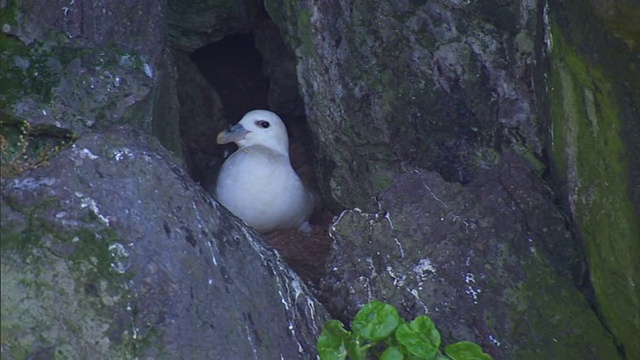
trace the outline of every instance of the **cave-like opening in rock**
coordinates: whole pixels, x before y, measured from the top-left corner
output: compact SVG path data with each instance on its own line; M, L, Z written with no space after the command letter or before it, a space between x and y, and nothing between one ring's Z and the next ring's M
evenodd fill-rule
M188 95L182 97L180 105L194 109L181 116L181 133L186 160L191 176L206 188L211 185L212 164L220 163L224 155L235 149L234 145L220 146L215 144L215 134L230 124L237 123L246 112L256 109L266 109L276 112L286 124L290 141L290 154L293 167L299 171L303 168L312 168L313 162L311 143L311 136L304 113L304 106L298 91L295 67L295 58L290 50L286 48L277 28L270 20L265 19L257 24L252 33L228 35L218 41L206 45L192 52L188 57L208 84L207 89L200 85L198 89L187 91ZM188 77L182 83L183 88L198 86ZM309 170L302 169L306 174Z
M219 147L215 142L216 134L229 124L237 122L243 114L252 109L269 108L268 102L269 80L263 73L263 61L260 53L255 45L255 38L250 34L237 34L226 36L220 40L206 45L192 52L188 59L193 65L178 62L178 69L181 92L181 119L180 123L184 154L189 172L193 179L203 185L206 190L215 183L216 169L222 162L224 154L234 150L233 146ZM201 75L193 75L194 71ZM199 77L200 81L193 81Z
M304 112L304 105L298 89L295 55L291 49L287 48L276 26L267 17L257 22L252 32L230 35L193 51L186 60L192 64L178 63L178 71L182 89L181 107L187 104L188 110L181 113L181 133L185 158L191 177L206 189L215 185L216 168L223 163L225 153L235 150L235 146L220 146L215 144L215 135L229 124L236 123L247 112L254 109L266 109L276 112L287 125L290 143L290 154L292 165L307 184L317 190L313 161L313 149L311 135ZM308 282L316 285L324 272L324 263L331 242L325 231L333 215L320 205L312 218L313 232L309 234L290 232L265 236L265 241L280 252L284 259ZM191 75L184 74L190 66L192 72L199 72L206 81L194 81ZM319 195L316 200L321 201Z
M268 101L269 79L263 75L263 61L260 53L256 47L254 36L249 34L227 35L219 41L209 44L194 51L190 56L191 61L197 66L203 75L216 90L222 103L225 117L231 122L235 122L241 118L243 114L252 109L269 109Z

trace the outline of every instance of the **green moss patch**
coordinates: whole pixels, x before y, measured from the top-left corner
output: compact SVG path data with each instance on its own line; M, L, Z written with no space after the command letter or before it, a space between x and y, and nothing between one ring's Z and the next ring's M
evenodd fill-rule
M32 96L39 101L46 103L51 101L54 87L60 82L60 73L55 69L56 65L54 61L50 61L50 49L43 48L39 45L27 46L17 39L4 33L0 33L0 77L2 84L2 92L0 92L0 108L7 109L12 103L28 94Z
M127 308L130 302L130 292L126 285L131 276L117 266L126 254L117 250L120 239L114 232L108 229L97 231L82 229L70 232L57 230L39 215L31 214L23 230L3 226L2 249L2 309L1 344L4 354L12 358L28 358L41 355L51 359L90 358L133 358L139 347L133 331L132 317ZM52 206L50 202L44 202L44 207Z
M549 80L549 98L552 127L552 153L557 172L567 186L566 190L575 220L585 244L592 282L596 293L597 304L607 326L624 348L627 358L640 358L640 343L637 336L640 332L640 293L638 289L640 282L640 226L632 198L629 180L629 150L623 140L623 118L620 113L621 96L614 80L601 65L591 63L566 41L555 25L553 33L552 65Z

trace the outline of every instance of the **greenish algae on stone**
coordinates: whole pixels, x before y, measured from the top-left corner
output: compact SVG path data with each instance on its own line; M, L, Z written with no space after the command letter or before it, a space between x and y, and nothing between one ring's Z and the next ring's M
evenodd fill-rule
M618 37L636 52L640 51L640 26L638 26L638 19L640 19L640 4L636 1L634 4L634 0L618 0L614 1L600 2L592 1L595 6L593 6L595 15L601 19L604 25L614 36Z
M510 300L509 316L506 320L513 332L512 337L526 340L513 350L514 359L525 360L552 359L622 359L610 335L601 324L582 294L573 286L570 279L558 276L544 256L535 255L523 264L528 280L504 288L504 298Z
M28 94L37 100L46 103L51 101L54 87L60 82L60 75L55 69L55 65L49 57L51 49L37 46L27 46L16 38L0 32L0 80L2 84L2 91L0 91L0 109L8 109L10 105Z
M630 153L623 139L623 119L620 113L621 93L613 77L609 76L606 66L595 64L568 43L554 23L552 35L551 68L549 79L549 100L552 125L552 154L557 173L566 187L566 194L578 228L585 245L591 278L595 292L598 309L606 325L623 349L627 359L640 359L640 273L640 225L631 194L630 156L638 156Z
M76 230L68 232L55 229L38 215L54 203L45 201L41 209L29 210L24 223L3 220L2 239L1 286L2 308L1 343L3 354L15 359L39 357L55 359L133 359L141 346L135 338L133 323L123 327L118 313L128 313L129 292L124 284L130 276L117 268L122 255L117 250L118 238L110 231ZM2 211L14 212L5 203Z

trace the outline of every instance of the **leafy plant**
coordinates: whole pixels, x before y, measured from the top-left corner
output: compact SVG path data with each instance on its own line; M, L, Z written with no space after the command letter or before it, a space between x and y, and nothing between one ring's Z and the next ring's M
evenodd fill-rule
M348 358L352 360L371 359L371 351L381 360L419 359L434 360L492 360L477 344L466 341L460 342L446 346L444 354L440 351L441 339L439 332L430 318L425 315L419 316L411 322L407 322L400 317L396 309L388 304L375 300L361 308L354 318L350 331L346 330L343 323L337 320L329 320L324 326L317 343L318 352L322 360L338 360Z

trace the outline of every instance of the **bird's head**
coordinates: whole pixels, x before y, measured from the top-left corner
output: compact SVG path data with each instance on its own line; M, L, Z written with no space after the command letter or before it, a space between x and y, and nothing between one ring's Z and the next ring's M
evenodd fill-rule
M249 112L236 124L231 126L217 135L217 144L224 144L234 142L238 145L240 149L254 145L261 145L281 153L288 155L288 137L286 128L280 117L271 111L263 110L254 110Z

